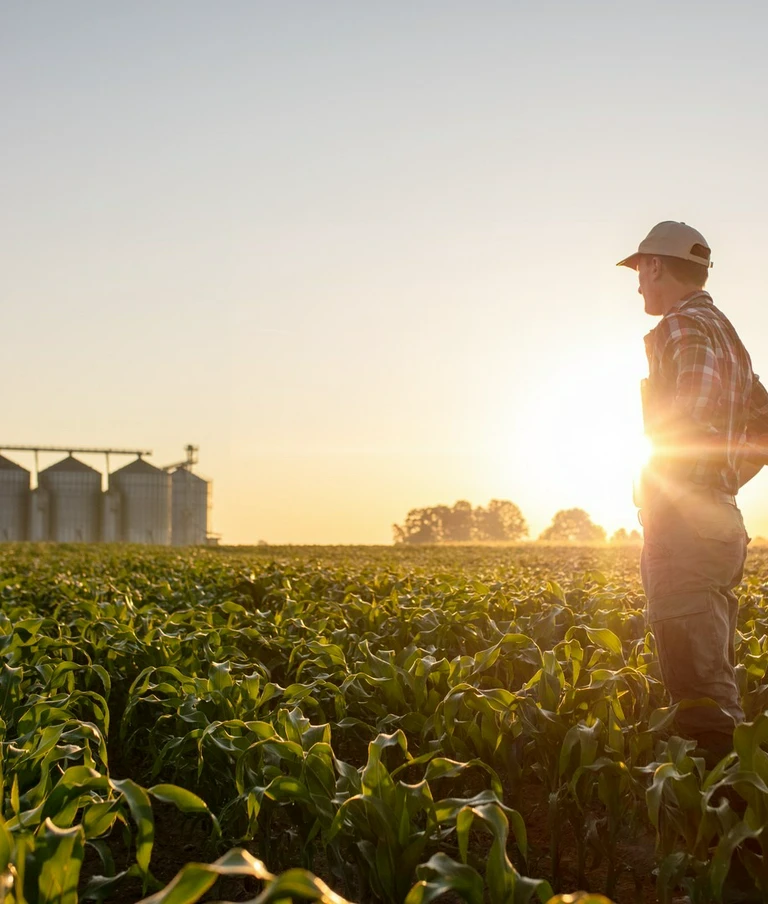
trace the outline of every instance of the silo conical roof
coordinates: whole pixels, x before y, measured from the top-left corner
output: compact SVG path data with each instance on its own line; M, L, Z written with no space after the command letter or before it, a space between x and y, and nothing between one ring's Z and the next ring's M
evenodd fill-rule
M174 482L185 481L193 483L209 483L205 479L196 474L195 474L185 467L179 467L172 472L172 478Z
M165 472L142 459L138 458L112 473L112 476L123 474L163 474Z
M70 455L68 457L42 470L39 474L66 472L78 472L82 473L91 472L100 476L98 471L81 461Z
M30 472L17 463L0 454L0 470L15 471L22 471L29 474Z

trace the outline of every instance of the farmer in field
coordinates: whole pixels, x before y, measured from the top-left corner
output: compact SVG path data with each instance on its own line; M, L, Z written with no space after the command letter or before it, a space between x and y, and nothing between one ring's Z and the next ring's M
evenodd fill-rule
M646 313L662 319L644 338L650 374L642 384L644 427L654 448L636 496L644 531L641 572L663 680L674 703L708 697L719 705L681 708L677 716L677 729L698 741L711 765L732 750L733 727L744 719L734 667L738 600L734 590L741 580L749 539L735 498L740 487L758 472L764 461L750 440L768 431L768 394L752 371L750 357L735 330L704 288L711 264L709 244L699 232L683 222L666 221L655 226L633 254L618 263L637 271Z

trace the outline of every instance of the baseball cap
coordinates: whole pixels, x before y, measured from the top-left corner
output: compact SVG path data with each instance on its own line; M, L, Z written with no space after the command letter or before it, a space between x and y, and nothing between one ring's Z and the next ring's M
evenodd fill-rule
M638 251L618 262L617 266L624 266L637 269L638 259L641 254L668 256L690 261L707 267L711 266L709 246L702 234L692 227L683 222L671 221L663 221L654 226L638 247Z

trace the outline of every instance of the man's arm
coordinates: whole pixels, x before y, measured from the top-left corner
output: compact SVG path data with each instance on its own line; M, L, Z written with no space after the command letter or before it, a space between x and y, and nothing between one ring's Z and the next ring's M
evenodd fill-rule
M746 428L746 445L739 468L739 485L742 486L754 477L768 462L768 392L757 375L754 375Z
M752 457L748 454L741 460L738 471L739 481L739 488L743 487L749 481L761 470L764 465L757 459Z
M763 436L768 434L768 391L762 383L757 375L753 375L753 381L748 413L747 428L748 435L757 436Z
M724 440L715 424L715 415L722 391L722 384L716 356L708 335L697 325L694 319L683 315L671 314L660 324L663 328L658 338L664 368L670 381L675 386L672 402L657 426L661 454L674 466L680 477L688 476L696 463L704 459L711 459L722 454Z

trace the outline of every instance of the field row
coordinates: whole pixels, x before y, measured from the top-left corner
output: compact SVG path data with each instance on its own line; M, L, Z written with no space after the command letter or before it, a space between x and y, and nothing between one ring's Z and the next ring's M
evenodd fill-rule
M18 546L0 552L0 701L3 807L0 829L0 867L8 903L91 900L193 902L210 893L233 900L298 898L424 904L448 890L467 902L548 901L554 892L593 888L624 902L666 900L683 885L695 901L717 901L733 855L768 894L763 828L768 822L767 623L767 560L753 554L742 590L738 672L749 722L737 731L736 752L709 771L692 743L675 736L643 610L635 550L479 549L269 549L240 552Z

